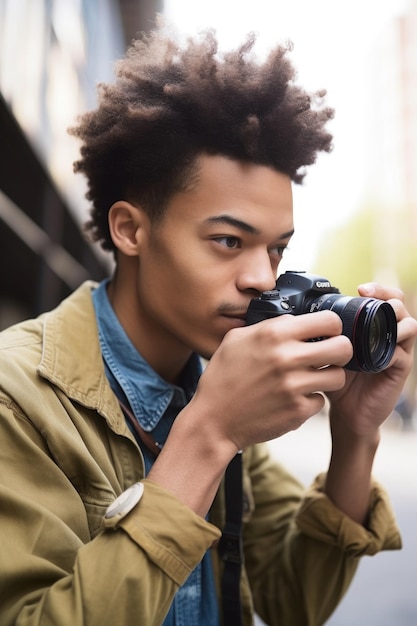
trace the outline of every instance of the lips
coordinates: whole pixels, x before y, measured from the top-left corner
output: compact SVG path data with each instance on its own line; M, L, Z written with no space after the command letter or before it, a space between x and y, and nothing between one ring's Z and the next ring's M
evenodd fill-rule
M246 325L247 312L249 303L244 304L240 303L239 305L225 304L219 307L218 312L223 319L227 321L227 325L231 328L236 327L241 327Z
M223 317L230 321L233 325L234 326L238 327L246 325L246 313L244 314L239 313L233 314L229 313L227 314L223 314Z
M239 318L240 319L246 320L247 313L246 309L244 312L228 312L223 314L227 317Z

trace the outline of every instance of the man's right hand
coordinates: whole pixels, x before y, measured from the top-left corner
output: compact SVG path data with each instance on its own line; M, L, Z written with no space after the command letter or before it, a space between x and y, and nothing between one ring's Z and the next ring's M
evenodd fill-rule
M343 366L352 358L352 346L348 338L342 335L342 322L334 312L325 311L301 316L286 315L229 331L211 359L201 378L194 397L178 416L162 451L148 477L165 487L203 517L210 506L227 465L236 453L252 444L270 440L296 429L310 417L320 411L325 403L321 392L340 390L345 385L345 373ZM307 341L318 337L327 337L320 341Z

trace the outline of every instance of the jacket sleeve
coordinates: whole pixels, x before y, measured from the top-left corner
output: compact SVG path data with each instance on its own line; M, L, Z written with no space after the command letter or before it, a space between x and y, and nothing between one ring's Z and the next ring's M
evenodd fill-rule
M291 624L291 626L318 626L325 623L348 589L362 555L372 555L381 550L401 548L401 538L385 491L376 483L371 490L369 520L366 528L347 517L323 493L324 475L319 476L310 489L306 491L304 487L281 466L271 460L266 444L252 449L246 460L247 483L249 478L253 511L244 529L245 562L257 612L266 623L273 625Z
M59 468L60 460L53 458L43 435L3 397L0 402L0 620L2 626L16 625L69 626L74 624L131 626L141 624L161 624L176 591L219 535L218 530L194 514L168 493L146 480L143 498L116 530L101 531L91 540L85 506L70 480ZM91 501L90 505L104 511L109 495L105 504Z

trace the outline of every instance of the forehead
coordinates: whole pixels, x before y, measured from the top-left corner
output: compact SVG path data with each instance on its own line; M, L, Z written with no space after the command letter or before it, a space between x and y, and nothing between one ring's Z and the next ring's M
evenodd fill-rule
M167 214L180 219L204 220L212 216L223 214L233 215L250 223L264 219L285 219L290 227L292 223L292 188L289 176L265 166L234 160L221 156L202 155L198 159L192 186L186 191L181 191L173 196L167 207Z

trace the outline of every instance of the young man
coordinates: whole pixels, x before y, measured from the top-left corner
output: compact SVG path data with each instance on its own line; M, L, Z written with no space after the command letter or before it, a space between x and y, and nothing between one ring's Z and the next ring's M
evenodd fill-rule
M92 211L89 227L95 240L115 253L116 269L109 282L84 284L55 310L2 332L0 343L0 427L2 443L0 481L0 624L175 625L251 624L254 610L269 624L299 626L324 624L346 590L362 555L401 547L399 533L384 491L371 478L372 463L379 441L379 428L394 407L410 369L417 324L406 312L401 292L374 284L360 286L359 295L390 301L398 319L398 343L389 368L375 375L345 370L353 352L338 315L329 311L296 316L286 315L248 326L244 323L250 300L275 286L280 260L294 230L291 183L302 181L305 166L314 162L319 151L330 149L331 137L324 126L332 114L317 93L313 99L296 85L286 49L280 46L261 64L252 57L252 38L233 54L219 55L212 32L181 46L161 29L134 44L118 67L115 85L101 85L98 109L83 116L72 132L82 140L81 157L75 168L87 175ZM329 399L333 452L328 473L318 477L308 492L283 468L270 460L265 442L297 428L323 407L325 393ZM243 465L243 492L240 496L239 459ZM201 375L200 356L210 361Z

